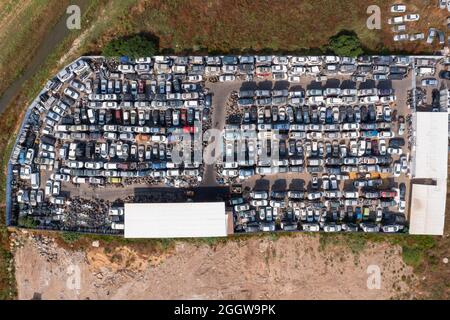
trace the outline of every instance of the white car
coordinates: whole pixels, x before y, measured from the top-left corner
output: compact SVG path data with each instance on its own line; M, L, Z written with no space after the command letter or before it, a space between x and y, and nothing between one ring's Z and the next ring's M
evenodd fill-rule
M361 97L360 99L360 103L364 103L371 104L379 102L379 96L377 95L371 95L373 96L369 96Z
M68 87L64 90L64 92L65 94L70 97L74 99L74 100L78 99L79 95L79 93L73 89Z
M328 224L324 226L323 229L326 232L338 232L342 230L342 229L341 225L335 224Z
M367 145L366 147L366 142L365 140L361 140L359 144L357 155L360 157L364 155L366 151Z
M404 155L400 157L401 170L404 174L405 173L408 171L408 164L407 157Z
M258 200L254 199L252 200L251 200L250 204L255 207L264 207L268 205L268 201L266 200Z
M406 201L404 200L400 200L398 204L398 209L400 213L404 213L406 205Z
M191 75L187 76L187 81L192 82L199 82L203 81L203 77L200 75Z
M390 103L395 101L395 96L393 95L387 95L389 96L384 96L380 97L380 102L383 103Z
M87 182L88 181L87 178L83 177L73 177L72 180L73 183L78 184L83 184Z
M361 223L360 226L363 231L368 233L379 232L379 226L374 224L368 223Z
M49 179L46 183L45 190L45 194L46 196L50 196L52 193L53 186L53 182L50 180Z
M388 19L388 24L400 24L404 22L404 17L402 16L399 16L395 17Z
M400 41L405 41L409 39L409 38L408 34L396 34L398 35L394 35L393 40L397 42Z
M402 136L404 134L405 130L405 123L399 123L398 134L400 136Z
M301 81L301 77L297 75L292 75L288 77L288 81L291 82L299 82Z
M394 177L399 177L401 174L401 166L400 162L395 162L394 165Z
M74 169L80 169L84 167L84 162L80 161L68 161L67 164L68 167Z
M395 233L403 229L403 226L397 225L384 225L386 226L382 226L382 231L386 233Z
M392 5L391 8L391 12L394 13L402 13L406 11L406 5L402 4L395 4L397 5Z
M390 138L394 137L394 133L391 131L379 131L378 133L378 137L381 138Z
M402 24L398 24L400 25L394 25L391 30L396 33L406 31L406 25Z
M411 41L415 41L425 39L425 37L424 33L414 33L409 36L409 40Z
M308 193L307 197L309 201L310 200L316 200L321 198L322 194L321 192L311 192L313 193Z
M302 224L302 229L305 231L313 232L317 232L321 229L320 228L318 224Z
M76 80L72 80L70 83L71 86L79 91L82 91L82 93L85 89L85 85L80 82Z
M52 180L59 181L66 181L66 182L70 181L70 176L65 174L63 174L53 173L53 175L52 173L50 177Z
M58 195L60 194L61 186L61 182L59 181L55 181L53 184L52 191L52 195Z
M101 169L103 167L103 163L101 162L86 162L85 164L85 168L90 169Z
M389 147L387 150L387 153L393 155L401 155L402 153L402 149L400 148Z
M424 86L437 86L438 84L438 83L437 79L433 78L426 78L428 79L424 79L421 81L421 85Z
M385 155L387 151L386 142L384 139L380 139L379 142L379 151L380 155Z
M404 21L407 22L418 21L420 17L420 15L418 14L408 14L404 16Z
M219 81L222 82L233 81L237 78L234 75L230 74L224 74L219 77Z

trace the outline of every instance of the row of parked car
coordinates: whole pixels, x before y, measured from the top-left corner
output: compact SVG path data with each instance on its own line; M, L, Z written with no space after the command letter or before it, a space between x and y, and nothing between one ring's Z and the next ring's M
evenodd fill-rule
M392 89L380 89L374 88L356 89L354 88L342 89L338 87L328 87L324 89L316 88L318 89L298 90L258 90L252 90L240 91L238 103L241 106L246 106L255 105L259 106L276 105L276 106L288 104L292 106L311 105L328 105L332 106L361 104L365 105L376 104L388 104L393 102L397 99Z
M14 175L13 206L19 216L27 215L54 226L63 221L64 209L71 201L64 189L66 184L101 186L121 182L128 178L145 178L147 182L178 185L188 181L193 185L201 181L202 175L201 163L194 161L180 165L172 161L172 147L180 143L176 134L192 134L201 130L201 122L208 120L211 103L211 98L200 83L188 77L170 77L162 73L154 78L145 76L144 67L137 67L135 74L106 60L94 58L90 59L80 59L61 71L55 78L48 82L45 88L30 107L29 115L21 131L11 159ZM45 219L38 218L43 214L47 215Z
M274 80L286 80L292 82L301 82L301 76L308 75L316 75L322 80L322 76L339 74L352 75L353 81L365 81L366 78L371 77L376 80L401 79L407 75L410 62L409 57L399 56L366 56L357 58L332 56L255 56L249 55L233 56L196 56L182 57L164 56L146 57L133 60L122 61L118 66L118 71L126 76L137 75L142 78L159 81L150 84L154 93L159 88L165 87L165 80L179 79L192 83L198 83L208 79L217 78L220 82L233 81L237 79L251 80L255 77L264 78L270 78ZM134 93L146 86L138 82L133 82ZM103 88L111 88L111 94L115 85L104 83Z
M278 230L293 231L297 230L335 232L343 231L350 232L362 231L367 232L399 232L404 230L405 217L388 209L393 206L405 207L405 199L406 187L403 183L396 189L379 190L375 187L384 184L381 179L368 180L375 184L370 188L361 189L353 188L340 191L336 177L332 176L324 176L319 180L315 175L307 189L301 188L279 191L253 190L245 195L235 195L228 204L232 207L236 232L274 231ZM325 194L325 200L321 199L321 194ZM336 197L335 194L341 194L341 197Z

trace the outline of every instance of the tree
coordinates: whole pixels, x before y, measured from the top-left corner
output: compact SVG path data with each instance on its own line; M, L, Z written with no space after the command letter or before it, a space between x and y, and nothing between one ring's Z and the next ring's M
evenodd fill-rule
M355 57L363 54L364 50L362 49L361 44L359 39L355 33L341 33L332 37L331 37L329 42L328 49L338 56L348 56Z
M126 38L119 38L111 40L108 44L106 44L102 52L104 56L108 57L112 57L127 56L131 58L143 57L148 56L153 56L157 51L157 47L154 42L140 35L136 35Z

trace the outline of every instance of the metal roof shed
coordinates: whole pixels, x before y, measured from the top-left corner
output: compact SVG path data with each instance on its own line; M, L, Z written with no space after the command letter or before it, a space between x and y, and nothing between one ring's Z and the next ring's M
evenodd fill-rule
M411 208L410 215L410 226L409 230L410 234L442 235L444 228L447 187L448 138L448 112L418 112L415 114L416 134L416 143L412 168L412 176L417 180L412 186ZM431 179L432 183L421 184L419 179Z
M411 215L409 231L410 234L423 235L443 235L445 215L445 208L446 186L445 184L437 185L430 185L412 184L411 211Z
M228 218L225 212L225 202L186 202L184 203L126 203L124 216L125 220L125 238L172 238L195 237L218 237L227 236Z
M448 112L417 112L415 115L416 130L415 160L413 164L413 178L440 179L447 179L448 140Z

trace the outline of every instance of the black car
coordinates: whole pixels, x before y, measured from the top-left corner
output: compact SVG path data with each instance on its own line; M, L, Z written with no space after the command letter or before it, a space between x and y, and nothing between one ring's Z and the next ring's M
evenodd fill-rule
M210 109L206 108L204 109L203 110L202 119L203 121L207 121L209 117L210 111Z
M399 148L405 145L405 140L402 138L391 138L389 141L389 147L395 148Z
M401 80L405 78L406 76L406 74L404 73L395 73L391 72L388 77L391 80Z
M250 109L250 117L252 122L256 122L257 120L257 108L256 106L252 106Z
M406 191L406 185L403 183L402 182L399 186L399 196L401 200L404 200L405 199Z

